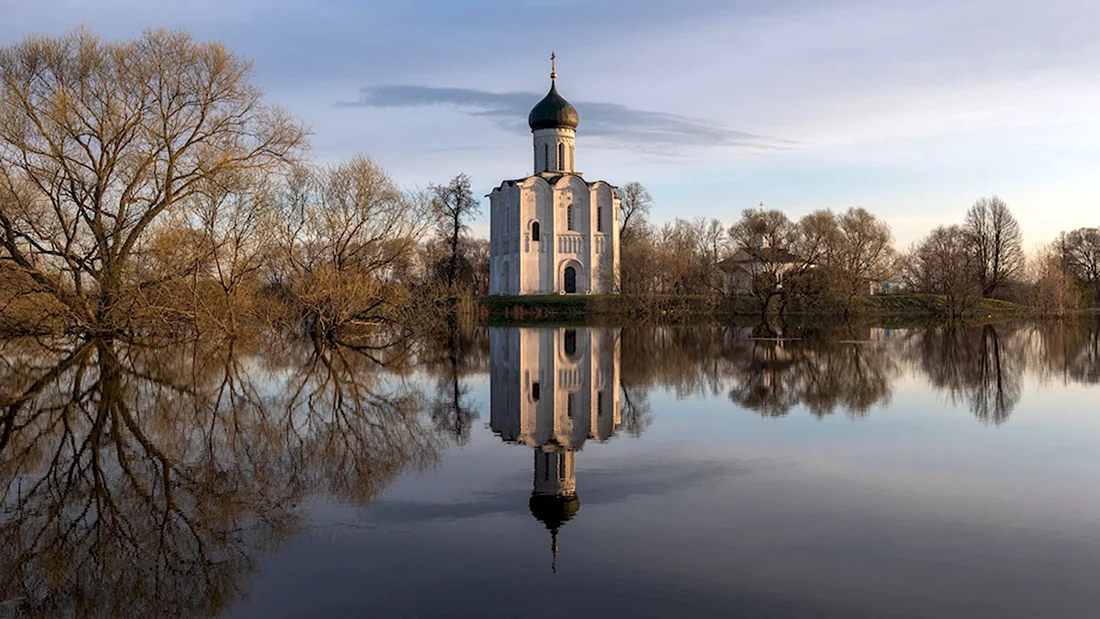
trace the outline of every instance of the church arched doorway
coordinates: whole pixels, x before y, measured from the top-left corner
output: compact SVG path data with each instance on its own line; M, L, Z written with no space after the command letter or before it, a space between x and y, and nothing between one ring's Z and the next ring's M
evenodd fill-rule
M576 269L572 266L567 266L564 272L564 291L568 294L573 294L577 292L577 287L576 282L577 276Z

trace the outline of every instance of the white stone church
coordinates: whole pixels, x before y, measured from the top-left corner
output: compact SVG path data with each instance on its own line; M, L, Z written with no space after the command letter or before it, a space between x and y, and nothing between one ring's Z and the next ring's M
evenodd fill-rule
M588 182L575 169L575 135L579 120L577 111L556 89L556 73L552 67L550 92L530 111L528 120L533 136L534 174L521 179L505 181L490 193L490 293L495 294L582 294L615 292L618 279L620 250L618 225L619 201L615 187L603 181Z

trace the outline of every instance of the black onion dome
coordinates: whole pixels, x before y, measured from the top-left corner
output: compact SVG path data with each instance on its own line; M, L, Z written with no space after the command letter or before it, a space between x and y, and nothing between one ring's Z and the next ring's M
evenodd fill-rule
M575 496L551 496L536 494L532 494L529 503L531 514L550 531L555 532L563 525L574 517L580 508L580 500Z
M551 89L546 96L533 107L529 115L529 125L532 131L550 128L563 128L576 129L579 123L579 116L575 107L563 98L556 89L556 81L552 81Z

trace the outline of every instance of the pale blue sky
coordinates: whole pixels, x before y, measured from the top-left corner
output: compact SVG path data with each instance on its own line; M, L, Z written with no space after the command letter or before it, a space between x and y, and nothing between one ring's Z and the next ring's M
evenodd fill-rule
M404 185L426 185L466 171L481 195L501 180L529 174L531 164L526 112L548 89L548 53L557 51L560 91L579 108L577 167L591 179L645 182L656 198L655 221L702 215L731 222L741 210L762 201L795 217L820 207L864 206L888 220L902 248L940 223L956 223L976 197L996 193L1009 202L1024 228L1027 248L1047 242L1060 230L1100 224L1100 2L1093 0L837 0L667 1L557 0L229 1L69 0L0 0L0 45L18 40L30 32L60 34L83 24L108 37L134 37L146 26L184 27L203 39L219 39L255 61L256 77L271 101L284 105L311 125L316 158L333 161L361 151L374 157ZM484 217L474 228L485 233Z

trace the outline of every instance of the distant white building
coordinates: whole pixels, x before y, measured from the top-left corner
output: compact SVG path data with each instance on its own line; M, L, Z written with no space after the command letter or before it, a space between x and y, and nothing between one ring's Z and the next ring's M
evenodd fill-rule
M723 274L723 292L727 294L743 294L750 293L757 278L764 276L775 279L778 287L782 287L784 277L790 272L800 267L803 263L801 259L785 249L766 247L754 247L738 250L730 257L719 262L718 266Z
M556 91L556 74L552 66L550 92L531 109L528 120L533 136L533 175L520 179L506 181L490 192L490 293L497 294L605 293L614 291L618 280L620 251L618 226L619 200L615 187L603 181L587 182L575 169L575 135L579 120L578 111Z
M605 441L612 437L621 423L619 362L620 354L618 331L610 329L551 329L495 328L490 331L490 428L505 442L527 445L534 450L533 490L529 503L530 512L551 532L551 550L556 563L558 530L579 511L575 472L576 452L580 451L587 440Z

